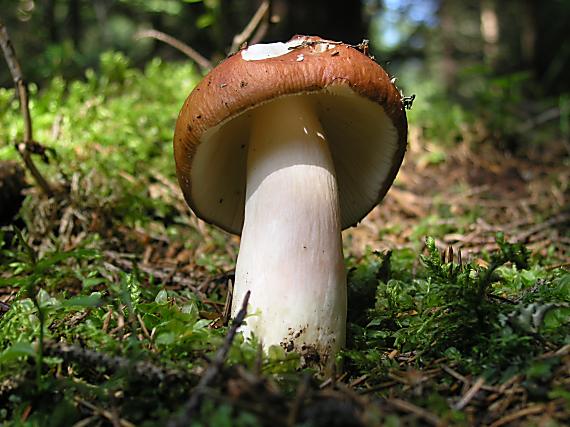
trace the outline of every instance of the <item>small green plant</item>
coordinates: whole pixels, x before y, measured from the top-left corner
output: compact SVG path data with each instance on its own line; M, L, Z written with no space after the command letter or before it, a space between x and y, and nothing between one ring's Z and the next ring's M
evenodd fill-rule
M427 254L420 257L423 268L415 278L399 277L403 273L393 271L383 280L378 280L375 306L368 312L368 323L363 327L353 327L355 341L367 356L349 351L349 359L353 356L357 363L369 364L384 351L395 348L402 352L415 352L422 363L442 357L446 357L477 373L498 374L505 370L512 372L524 367L547 346L554 347L563 345L570 338L564 331L568 324L570 296L570 273L561 270L551 271L530 266L530 253L522 244L508 244L500 233L497 238L499 250L491 254L485 264L456 262L452 254L441 255L431 237L426 240ZM520 286L521 278L529 276L532 271L533 281ZM377 255L384 259L380 266L395 255ZM377 268L375 274L378 279L381 268ZM376 265L375 260L366 265ZM353 276L358 282L363 279Z
M41 165L48 176L66 186L66 199L44 199L31 191L20 213L22 231L7 227L0 230L0 422L4 425L64 425L117 422L148 426L164 425L183 407L223 342L227 332L221 314L238 241L220 231L196 226L176 188L171 139L178 108L198 76L193 66L152 61L142 71L132 68L123 54L107 53L101 57L100 73L88 70L81 81L67 82L58 77L41 89L31 84L31 107L37 139L57 149L50 165ZM467 377L522 375L531 399L569 399L563 381L555 381L564 367L555 352L569 341L570 272L541 264L548 259L531 257L527 249L497 236L498 251L468 262L437 250L433 239L427 239L424 253L420 237L430 233L438 237L458 230L441 219L453 217L445 200L433 199L442 208L416 223L407 248L384 252L368 250L360 260L349 255L349 330L342 381L362 385L342 396L343 385L321 389L322 379L299 371L300 357L276 346L260 353L258 342L236 335L226 361L192 421L197 425L264 425L277 419L288 425L316 425L326 411L340 408L358 392L383 394L382 382L397 370L414 373L441 359ZM431 382L422 390L403 388L402 396L452 422L467 424L467 413L450 408L451 399L440 391L449 389L449 377ZM426 134L446 140L459 138L470 118L460 106L440 115L448 101L442 98L436 106L424 103ZM0 89L0 159L16 157L12 144L22 134L22 122L13 90ZM359 397L360 413L371 424L401 425L400 414ZM478 217L477 206L457 222L461 233ZM400 224L381 230L382 237L401 234L406 226ZM424 115L420 102L411 110L412 122ZM434 167L446 157L427 159ZM399 393L390 385L386 394ZM265 418L269 408L275 417Z

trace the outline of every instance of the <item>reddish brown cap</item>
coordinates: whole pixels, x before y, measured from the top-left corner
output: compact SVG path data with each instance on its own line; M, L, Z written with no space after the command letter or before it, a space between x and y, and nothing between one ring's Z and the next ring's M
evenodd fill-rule
M187 98L177 120L174 138L174 150L178 179L187 202L199 217L230 232L240 234L243 223L245 200L246 163L252 110L257 106L282 96L314 96L318 115L329 143L338 182L342 228L355 225L383 198L391 185L403 160L407 139L407 120L400 93L382 68L369 57L353 46L316 37L296 36L286 43L253 46L228 58L211 71L195 88Z

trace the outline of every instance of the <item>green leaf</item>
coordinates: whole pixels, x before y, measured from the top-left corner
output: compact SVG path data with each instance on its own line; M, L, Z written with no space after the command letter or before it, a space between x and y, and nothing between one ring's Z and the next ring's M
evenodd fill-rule
M35 357L36 352L31 343L26 341L20 341L15 343L9 347L0 354L0 361L5 363L18 358L23 357Z
M214 23L214 15L211 13L206 13L202 15L196 20L196 24L197 28L202 29L206 28L210 26Z
M62 306L67 307L96 307L101 305L102 301L102 296L100 292L94 292L87 296L83 295L73 297L62 302Z
M168 294L166 290L164 289L163 289L159 291L154 300L157 304L161 304L161 305L169 303L168 302Z
M177 335L172 332L165 332L159 334L154 342L158 345L168 346L172 344L176 341L176 336Z

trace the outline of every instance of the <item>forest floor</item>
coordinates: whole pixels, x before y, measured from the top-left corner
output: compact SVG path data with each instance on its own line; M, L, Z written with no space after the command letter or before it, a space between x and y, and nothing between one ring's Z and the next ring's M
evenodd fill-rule
M435 143L425 140L420 129L412 126L405 163L387 197L357 227L343 232L349 276L349 336L342 369L327 378L302 367L302 358L275 347L263 355L256 343L245 342L223 315L228 283L232 279L239 240L201 222L188 211L172 172L156 166L137 174L135 168L109 172L95 159L96 168L65 174L65 194L47 199L35 186L28 189L18 228L2 227L0 286L0 421L10 425L187 425L236 426L467 425L564 425L570 422L570 335L567 331L570 299L570 175L563 143L515 154L497 149L474 133L457 144ZM93 153L125 162L129 154L86 137L71 148L78 164ZM85 112L104 104L95 98L83 100Z
M570 253L570 241L567 234L570 215L568 196L570 184L570 170L561 160L566 154L563 146L552 146L537 152L527 151L523 157L493 148L492 144L470 141L447 147L422 140L419 129L412 128L409 149L395 185L381 204L358 227L347 232L356 244L351 250L358 251L371 242L381 248L393 249L412 244L419 235L438 234L436 241L441 250L450 245L468 255L478 256L482 253L496 248L495 233L502 231L512 241L523 242L532 250L545 256L549 253L567 261ZM386 229L394 232L381 232Z

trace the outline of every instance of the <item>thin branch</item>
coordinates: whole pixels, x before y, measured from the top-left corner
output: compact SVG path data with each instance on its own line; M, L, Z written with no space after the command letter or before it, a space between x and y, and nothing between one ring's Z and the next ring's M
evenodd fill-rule
M499 427L508 424L512 423L517 420L528 416L542 413L546 412L546 406L543 404L537 404L535 405L531 405L519 410L513 412L504 416L496 421L489 426L494 427Z
M39 186L48 197L52 196L54 193L53 189L37 168L31 156L31 146L41 146L37 143L33 141L33 131L28 102L28 92L23 78L23 74L8 33L6 26L0 20L0 45L9 68L19 97L21 111L24 121L24 139L23 143L18 143L16 147L26 166Z
M570 211L556 215L541 223L534 225L527 230L513 237L514 242L527 242L530 237L535 234L541 231L552 227L570 222Z
M43 176L36 166L31 157L30 151L28 149L28 144L24 143L18 143L16 147L26 166L32 175L34 179L38 185L47 196L50 197L54 195L54 192L51 186Z
M520 134L524 134L530 131L536 127L541 125L547 122L552 120L557 119L561 116L561 112L558 107L554 107L542 112L536 116L529 119L524 123L517 129Z
M132 271L136 268L144 273L149 275L166 283L171 283L190 289L201 298L205 298L204 292L200 289L210 283L224 282L233 278L234 274L233 270L221 273L213 276L211 275L206 279L201 278L186 274L178 273L176 268L164 267L154 265L138 261L136 257L128 258L128 254L124 254L108 250L103 253L110 262L104 262L105 267L112 272L125 271Z
M136 425L132 423L127 420L121 418L117 418L117 416L110 411L102 408L100 408L93 404L85 400L84 400L77 396L75 396L74 399L77 403L82 405L89 409L95 414L106 419L114 424L116 423L120 427L135 427Z
M265 16L269 14L270 8L270 0L264 0L259 7L255 13L242 32L234 36L231 48L230 49L230 54L237 52L241 46L249 40L252 36L254 32L261 22ZM263 35L256 34L256 39L261 39Z
M264 38L268 31L271 23L272 23L269 16L268 15L268 19L264 19L259 26L251 38L248 43L252 45L254 45L262 41L263 37Z
M392 406L401 411L413 414L419 418L425 421L429 424L435 426L442 425L440 418L428 411L409 402L396 398L391 398L386 400L389 405Z
M234 319L222 346L217 352L212 362L206 370L192 394L190 398L185 405L180 416L170 420L168 427L179 427L190 425L191 419L201 402L202 398L210 384L215 378L221 370L226 359L236 334L239 328L242 324L246 316L248 303L250 295L250 290L244 296L241 308Z
M463 410L467 405L479 391L485 383L484 378L480 376L476 381L471 387L458 402L454 405L454 409L459 410Z
M192 60L204 71L209 71L212 67L211 62L194 49L183 42L167 34L157 30L151 29L149 30L144 30L138 31L135 35L135 39L139 40L145 38L152 38L163 42L182 52Z

